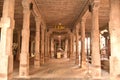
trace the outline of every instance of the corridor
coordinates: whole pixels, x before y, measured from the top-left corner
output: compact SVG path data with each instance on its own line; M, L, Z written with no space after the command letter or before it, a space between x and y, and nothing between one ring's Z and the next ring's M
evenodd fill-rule
M101 80L120 80L120 38L117 36L120 36L120 0L0 0L0 80L40 80L96 80L94 79ZM88 65L87 59L90 60Z
M51 59L43 65L40 65L42 66L38 69L35 69L34 66L31 65L34 63L31 63L30 70L30 75L27 80L98 80L100 79L92 79L91 72L91 66L88 70L88 68L84 69L86 68L79 68L79 66L76 66L74 60L71 60L62 58L60 59ZM109 80L109 76L107 72L106 71L102 71L102 76L100 80L105 80ZM15 76L13 80L18 80L16 79L20 80L24 80L24 78L20 78L18 75L18 73L17 69L15 69L14 73L14 77ZM89 69L89 74L88 72ZM90 64L89 65L90 67Z

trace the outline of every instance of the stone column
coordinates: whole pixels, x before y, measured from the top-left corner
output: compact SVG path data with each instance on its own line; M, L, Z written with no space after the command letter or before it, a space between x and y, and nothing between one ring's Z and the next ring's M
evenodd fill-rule
M87 19L82 19L81 22L81 56L82 60L81 58L82 62L81 60L81 66L82 68L86 67L86 59L85 46L85 20Z
M65 42L65 49L64 58L67 58L67 54L68 48L68 39L66 39Z
M13 56L12 52L13 38L14 21L14 6L15 0L10 0L12 1L8 0L3 0L4 4L3 5L3 14L1 20L1 25L2 23L1 30L1 34L0 49L0 80L5 80L12 79L13 73Z
M100 78L101 76L101 69L100 54L100 43L99 39L100 41L99 36L100 36L99 33L99 0L94 0L94 5L92 11L92 24L91 37L91 41L92 47L91 45L92 53L92 63L93 71L92 69L93 77L96 78Z
M55 39L51 38L51 58L55 57L54 56L54 40Z
M45 63L48 59L48 41L47 43L48 38L48 34L46 30L45 31Z
M110 70L111 80L120 80L120 37L119 39L120 33L120 0L113 0L115 1L111 0L110 1L111 8L110 11L110 20L109 24L110 38L111 49L110 64Z
M23 22L22 37L22 43L21 48L20 61L19 76L22 77L27 77L29 74L29 44L30 30L30 25L29 27L30 23L30 14L29 5L29 1L28 0L24 0L22 1L23 9Z
M48 59L49 61L50 55L50 34L48 34L47 39L47 49Z
M79 22L76 26L76 57L75 64L77 64L77 66L80 62L79 55L80 57L79 52L79 46L78 48L79 44L79 29L80 25Z
M36 30L35 43L35 53L34 66L35 68L39 68L40 66L40 30L41 18L37 18L35 19L36 23Z
M41 40L41 64L44 64L44 59L45 55L44 57L45 53L45 30L44 26L41 26L42 37L41 35L42 39Z
M70 59L73 59L74 55L73 54L73 34L71 32L70 37Z

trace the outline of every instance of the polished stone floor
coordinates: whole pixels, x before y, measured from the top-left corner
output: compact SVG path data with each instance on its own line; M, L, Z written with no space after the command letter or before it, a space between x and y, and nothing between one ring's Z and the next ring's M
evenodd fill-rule
M85 69L85 68L80 69L82 68L80 68L76 65L75 64L74 60L64 59L51 59L48 61L38 69L35 69L32 62L30 62L30 76L26 79L29 80L109 80L109 76L107 72L102 70L102 75L101 79L92 79L91 72L91 67ZM14 80L26 80L23 78L19 78L18 73L18 68L15 68L14 71Z

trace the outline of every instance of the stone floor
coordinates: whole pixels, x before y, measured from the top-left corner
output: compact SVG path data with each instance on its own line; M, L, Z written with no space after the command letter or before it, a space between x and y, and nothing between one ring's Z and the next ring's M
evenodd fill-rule
M90 73L90 71L88 74L88 69L82 69L75 65L75 62L73 60L65 59L52 59L50 60L43 65L41 65L40 69L35 69L33 65L32 64L34 63L31 63L30 70L30 77L29 75L28 79L19 78L18 75L18 68L15 68L14 71L14 79L12 80L109 80L109 76L107 72L102 70L102 78L100 79L92 79L92 77Z

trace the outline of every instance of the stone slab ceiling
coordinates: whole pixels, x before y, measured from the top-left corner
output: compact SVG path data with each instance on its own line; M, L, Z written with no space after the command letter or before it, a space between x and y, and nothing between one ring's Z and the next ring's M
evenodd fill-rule
M60 22L63 26L64 25L68 27L74 26L73 25L74 23L77 19L81 11L83 6L87 0L35 0L37 5L38 6L41 13L43 17L47 23L47 24L49 27L53 27L54 25L58 25Z

